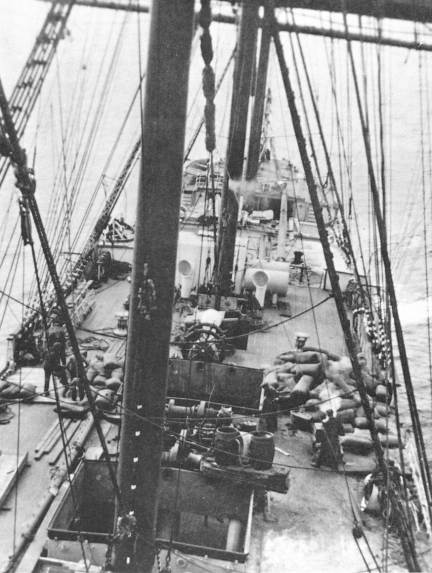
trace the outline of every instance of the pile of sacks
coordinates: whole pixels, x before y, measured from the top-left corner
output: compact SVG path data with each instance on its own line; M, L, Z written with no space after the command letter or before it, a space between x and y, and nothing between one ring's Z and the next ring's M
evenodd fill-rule
M118 359L115 354L97 354L89 363L87 370L87 378L91 386L95 404L100 410L113 410L122 392L124 373L123 362Z
M325 418L327 410L331 409L342 423L346 434L341 440L344 450L362 454L366 454L372 450L373 446L369 430L369 425L356 388L357 384L353 376L351 362L346 356L342 357L316 349L308 350L304 349L287 352L277 357L275 364L266 374L264 383L276 390L279 402L290 408L297 407L309 413L312 422L319 422ZM382 444L388 447L398 447L398 442L394 421L388 417L391 412L390 399L383 375L372 375L367 365L366 357L361 353L357 357L362 370L362 377L367 390L369 403L374 415L375 423Z

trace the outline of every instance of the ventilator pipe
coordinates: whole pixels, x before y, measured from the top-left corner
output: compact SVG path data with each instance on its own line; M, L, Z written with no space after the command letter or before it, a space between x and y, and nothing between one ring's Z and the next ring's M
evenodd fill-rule
M127 336L128 319L129 313L128 311L121 311L115 313L115 317L117 321L117 326L114 330L114 334L118 336Z
M262 274L268 277L267 288L272 294L275 293L279 295L285 296L288 289L289 273L284 271L265 269L258 269L249 267L245 273L244 286L247 290L257 286L254 281L254 276L257 272L259 277Z
M278 259L286 259L286 246L287 224L287 220L288 202L286 184L281 191L281 203L279 223L278 234L277 254L276 255Z
M265 297L266 292L268 283L269 282L269 278L266 272L262 270L256 270L252 276L252 282L255 287L255 297L259 303L261 307L264 307Z
M177 266L180 277L180 282L181 298L186 299L190 297L190 295L193 283L193 265L188 259L183 259L179 261Z
M215 202L215 214L218 219L220 217L221 205L221 196L218 192L215 196L214 200Z
M239 222L241 221L244 203L244 197L241 195L239 199L239 204L237 220Z

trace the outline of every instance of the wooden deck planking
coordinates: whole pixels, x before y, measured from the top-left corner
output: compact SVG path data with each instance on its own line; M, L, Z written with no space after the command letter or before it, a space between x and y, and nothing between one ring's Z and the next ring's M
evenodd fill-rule
M0 568L13 552L14 544L19 542L21 532L32 517L39 499L43 496L49 485L49 476L54 466L49 465L49 455L35 461L33 455L35 447L41 440L52 423L57 419L52 400L41 397L35 403L15 404L10 407L15 415L9 424L1 427L0 436L0 451L11 454L15 459L19 433L19 448L21 452L29 451L28 467L25 467L18 480L5 499L4 508L0 513ZM123 309L123 303L129 291L129 283L125 281L111 281L97 292L95 307L82 326L90 330L111 329L116 326L115 312ZM43 391L44 373L42 367L24 367L10 377L11 381L18 384L26 382L35 384L38 393ZM125 340L105 337L104 338L110 345L108 351L121 355L124 350ZM78 337L82 339L92 336L103 338L102 334L92 334L83 330L77 330ZM45 539L47 530L40 529L41 536ZM18 488L17 500L14 499ZM95 443L94 437L90 442Z
M2 509L3 505L20 474L23 470L28 458L27 452L18 456L14 454L10 454L0 453L0 510Z
M268 327L274 324L280 324L249 336L248 349L244 351L237 351L231 361L246 366L257 368L264 368L271 365L275 357L281 353L294 348L296 331L309 333L308 345L321 347L329 351L341 354L346 353L342 332L339 322L334 300L330 298L315 308L295 318L297 314L301 313L321 301L327 299L328 294L319 288L290 287L288 297L291 308L291 318L281 316L277 310L271 309L266 309L264 315L265 322Z
M102 339L109 344L108 352L113 353L120 357L124 355L126 339L115 338L110 335L117 326L116 313L124 310L123 304L129 294L130 284L125 280L110 280L96 291L95 305L93 310L86 319L81 328L77 330L77 336L82 341L92 336ZM98 352L90 351L89 357ZM107 330L105 336L103 330Z
M14 544L20 542L20 536L26 524L31 518L39 501L48 488L50 468L45 458L38 461L33 460L33 451L57 416L53 409L47 404L29 403L31 404L15 404L10 407L15 415L9 424L1 426L0 437L0 450L12 456L17 460L17 450L22 454L29 451L28 464L23 470L19 478L4 501L0 517L0 564L4 564L13 552Z

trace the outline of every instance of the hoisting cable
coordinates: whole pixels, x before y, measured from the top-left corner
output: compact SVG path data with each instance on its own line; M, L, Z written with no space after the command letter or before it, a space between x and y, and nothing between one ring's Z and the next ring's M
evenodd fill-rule
M386 282L392 310L396 335L399 349L400 360L406 387L409 406L411 414L421 473L430 516L432 517L432 505L431 501L432 489L432 482L416 402L408 361L396 295L391 268L385 228L381 210L379 193L376 181L369 139L369 131L365 121L360 95L359 87L350 40L346 39L347 46L360 120L368 168L372 198L381 246L381 253L384 266ZM343 15L345 29L346 33L348 29L346 10L344 10Z
M3 117L4 125L10 151L9 156L15 167L16 185L26 200L34 221L45 257L57 298L57 302L60 308L69 339L77 364L78 374L88 400L90 409L94 418L95 427L101 444L116 497L120 500L120 492L117 481L115 471L112 465L105 439L99 421L95 415L94 399L88 382L83 361L60 281L41 217L35 195L36 182L32 177L27 165L26 155L20 145L3 87L0 80L0 107Z

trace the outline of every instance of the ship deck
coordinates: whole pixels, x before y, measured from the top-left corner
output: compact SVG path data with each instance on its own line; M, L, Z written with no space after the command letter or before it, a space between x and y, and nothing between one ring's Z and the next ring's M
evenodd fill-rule
M286 495L274 493L270 495L269 512L255 514L252 528L250 554L246 564L236 563L231 570L254 573L330 571L334 573L359 573L367 568L352 534L354 522L353 515L360 500L361 481L359 477L312 466L311 435L298 430L295 435L287 428L288 416L281 416L275 437L277 449L275 463L290 466L290 489ZM16 404L11 407L14 416L11 421L0 429L0 450L18 460L17 449L18 443L20 456L28 452L27 463L15 485L2 503L0 513L0 560L3 564L0 571L5 571L5 564L19 542L26 523L35 513L39 501L49 487L49 474L53 467L49 465L47 456L34 460L34 449L56 417L50 400L41 398L30 404ZM344 353L344 344L333 299L322 289L293 286L289 291L291 318L282 315L275 309L266 309L264 317L267 326L278 325L264 331L250 334L247 351L238 351L226 360L240 365L261 368L269 366L277 355L293 347L297 330L309 333L308 344L322 347L331 352ZM90 336L105 340L111 345L110 350L122 353L124 342L106 335L115 325L115 311L120 310L129 288L127 281L111 281L96 293L96 307L77 334L81 341ZM28 553L18 571L30 573L44 545L48 516L43 522ZM225 570L228 563L190 556L187 560L187 571L192 572ZM382 529L371 518L365 531L372 550L379 560L382 546ZM41 391L43 370L37 369L21 370L21 376L28 375ZM402 556L395 543L391 548L390 559L395 561L391 570L398 571L400 567L395 562ZM369 567L373 569L375 565L363 540L359 542ZM172 559L172 571L184 571L184 561ZM96 446L97 440L92 435L89 443ZM302 312L316 304L314 312Z
M315 468L312 464L312 439L310 434L300 431L293 434L286 425L291 418L287 415L279 417L278 430L275 435L276 450L275 463L290 466L290 488L287 494L270 493L270 518L256 515L252 531L252 542L251 557L245 570L249 573L279 572L283 571L304 572L361 573L366 567L352 534L354 524L353 511L358 515L357 507L361 498L362 478L354 475L338 473L327 468ZM309 333L308 345L319 347L337 354L346 354L345 345L334 301L323 289L294 286L287 291L291 310L291 318L286 320L275 309L268 309L265 314L267 324L283 323L275 327L250 336L247 352L237 351L233 361L246 366L267 367L277 355L294 347L296 331ZM382 542L379 530L370 519L371 530L365 532L379 561ZM359 542L369 565L373 569L375 565L363 540ZM316 306L315 310L300 314L312 306ZM349 499L353 499L353 510Z

